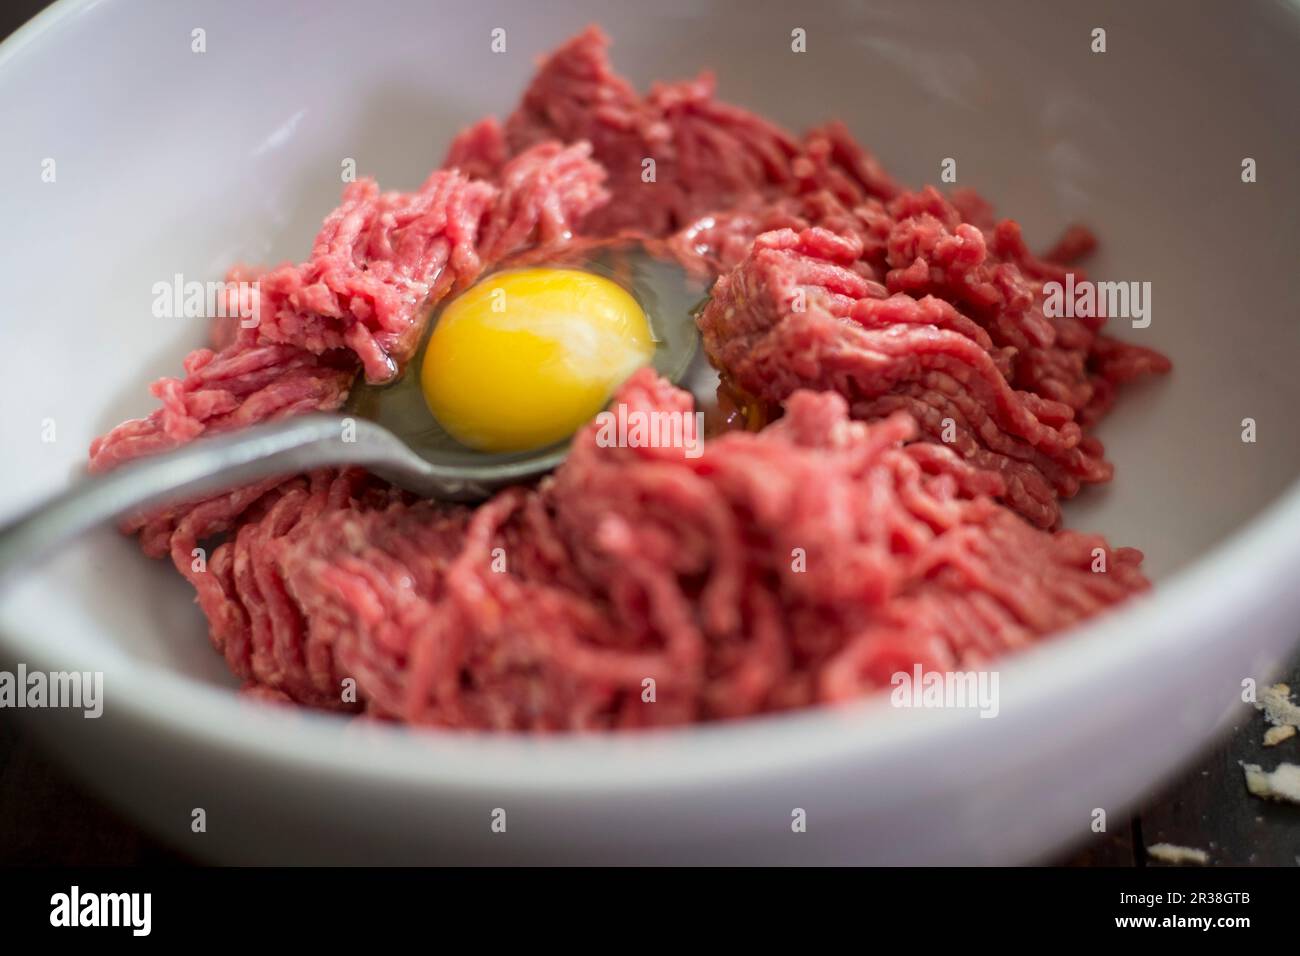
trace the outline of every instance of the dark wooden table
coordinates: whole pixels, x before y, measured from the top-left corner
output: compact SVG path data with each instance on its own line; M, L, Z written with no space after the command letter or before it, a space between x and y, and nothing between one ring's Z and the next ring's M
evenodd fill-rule
M1272 747L1263 746L1263 736L1269 725L1261 714L1242 705L1242 718L1223 740L1211 743L1192 767L1146 806L1124 828L1080 849L1073 857L1060 861L1069 865L1144 866L1168 865L1150 857L1145 848L1161 843L1194 848L1207 852L1212 866L1300 866L1300 805L1263 800L1247 793L1241 764L1258 764L1271 771L1279 762L1300 763L1300 735ZM1278 680L1300 690L1300 650Z
M1145 847L1161 842L1204 849L1216 865L1300 865L1300 806L1267 803L1247 794L1239 762L1260 763L1270 768L1282 759L1300 763L1300 736L1267 750L1260 745L1265 726L1262 716L1247 717L1228 739L1208 746L1202 760L1129 823L1059 862L1074 865L1142 866L1159 864L1145 853ZM185 864L192 861L147 837L139 829L110 810L57 767L13 720L0 718L0 864L121 865ZM47 0L5 0L0 5L0 39L9 34L47 4ZM1300 658L1290 667L1291 687L1300 688Z

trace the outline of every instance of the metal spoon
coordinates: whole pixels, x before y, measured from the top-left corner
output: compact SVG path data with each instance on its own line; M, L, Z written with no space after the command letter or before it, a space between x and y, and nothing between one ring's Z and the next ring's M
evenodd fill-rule
M92 529L127 514L209 496L265 478L298 474L323 467L363 466L380 477L421 496L452 501L473 501L488 497L496 489L536 478L558 467L568 453L569 441L526 452L482 456L447 440L425 411L411 409L422 403L409 375L404 382L382 388L358 386L342 414L315 413L251 427L226 436L200 439L182 448L125 465L102 477L88 478L0 529L0 584ZM680 303L655 303L670 306L665 313L686 320L689 337L672 325L671 347L658 353L654 363L659 372L702 398L716 389L717 376L697 348L690 307Z
M448 465L427 461L381 425L341 415L310 414L279 422L259 425L229 435L198 440L182 448L128 464L102 477L85 479L24 516L0 528L0 582L99 525L132 512L197 499L272 476L289 476L327 466L364 466L377 475L419 495L447 500L470 501L486 497L496 488L534 478L556 467L568 451L566 446L506 464Z

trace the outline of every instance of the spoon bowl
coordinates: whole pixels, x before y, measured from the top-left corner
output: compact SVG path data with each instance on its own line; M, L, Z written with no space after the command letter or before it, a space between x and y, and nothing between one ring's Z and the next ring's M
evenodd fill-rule
M638 242L626 239L573 250L562 249L539 261L510 261L477 280L475 287L490 287L496 277L505 275L522 266L553 266L584 271L609 279L630 292L648 318L655 347L650 365L666 380L691 387L685 380L692 371L700 340L693 317L705 288L674 262L653 256ZM567 453L568 438L530 449L504 452L486 452L463 444L447 431L428 408L421 384L421 373L430 341L446 306L458 298L451 295L431 309L415 352L395 379L380 383L357 381L344 408L346 413L380 424L435 465L469 469L477 483L498 469L513 482L526 475L526 462L532 461L537 474L554 469ZM495 388L495 383L488 379L481 383L484 390ZM697 399L708 401L711 395L699 390Z

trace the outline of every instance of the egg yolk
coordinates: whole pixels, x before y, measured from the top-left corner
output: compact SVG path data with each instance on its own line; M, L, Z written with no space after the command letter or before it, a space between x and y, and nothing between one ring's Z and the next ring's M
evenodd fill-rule
M632 372L652 359L655 346L649 322L635 298L619 284L595 274L569 269L537 268L502 273L485 279L446 305L433 330L421 369L421 387L429 409L449 434L467 447L489 452L522 451L565 439L604 408L613 392Z

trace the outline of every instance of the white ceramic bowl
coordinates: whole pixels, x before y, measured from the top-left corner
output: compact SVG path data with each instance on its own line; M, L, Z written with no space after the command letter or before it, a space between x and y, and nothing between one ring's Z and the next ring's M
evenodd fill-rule
M1153 325L1127 334L1168 351L1177 366L1169 380L1132 389L1100 432L1119 471L1114 485L1070 505L1069 521L1146 550L1155 596L1006 663L996 720L956 711L897 711L882 703L668 733L589 739L411 733L253 705L236 697L183 580L108 529L31 575L5 598L0 628L7 667L104 670L107 711L97 722L69 712L23 712L76 771L156 835L201 858L230 861L1018 862L1042 858L1090 835L1093 808L1106 809L1112 822L1241 708L1240 681L1264 676L1300 635L1300 493L1288 489L1300 471L1295 412L1300 407L1296 159L1300 16L1284 3L1002 4L827 3L795 13L781 3L409 2L62 2L0 46L3 395L0 508L7 516L66 484L83 465L89 440L123 418L151 410L146 382L172 372L203 332L193 321L151 318L152 284L175 274L216 279L230 262L299 259L340 191L339 164L348 156L387 187L415 187L463 123L513 108L538 55L594 19L614 35L616 64L638 83L716 68L722 95L798 128L838 115L907 183L936 181L942 158L957 158L960 184L980 188L1041 247L1072 219L1093 223L1104 240L1098 275L1153 283ZM489 30L507 28L507 53L489 52ZM808 53L790 53L792 28L807 30ZM1107 53L1090 52L1092 27L1107 29ZM1242 158L1258 161L1258 183L1241 182ZM807 810L807 833L791 833L792 809ZM207 833L190 832L194 807L207 810ZM507 810L506 834L489 830L494 808ZM1258 442L1240 441L1245 417L1258 422ZM206 30L206 53L191 52L193 29ZM41 181L44 159L55 159L56 182Z

